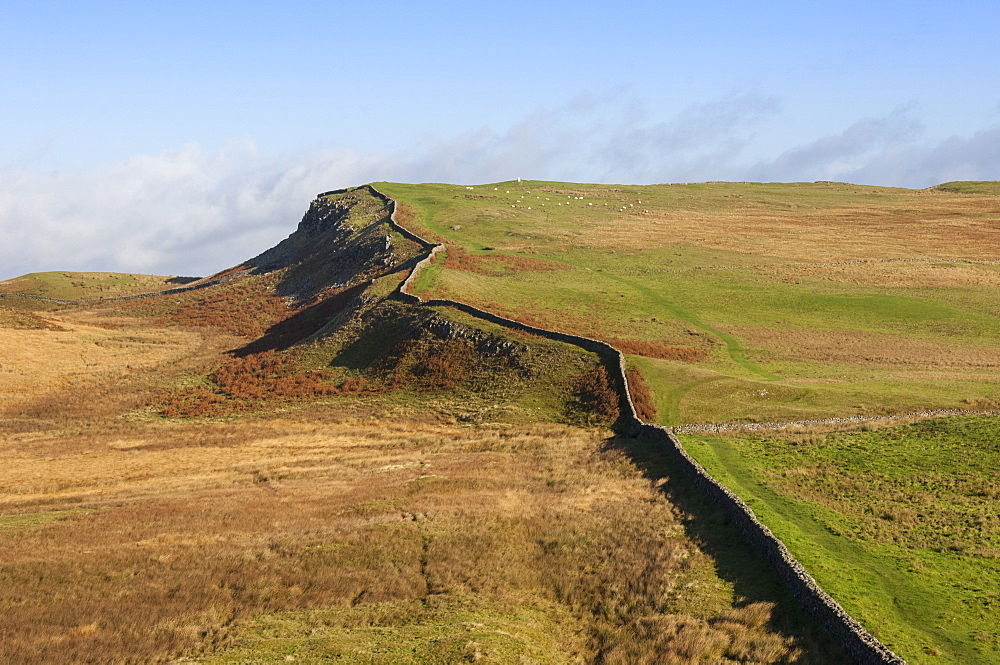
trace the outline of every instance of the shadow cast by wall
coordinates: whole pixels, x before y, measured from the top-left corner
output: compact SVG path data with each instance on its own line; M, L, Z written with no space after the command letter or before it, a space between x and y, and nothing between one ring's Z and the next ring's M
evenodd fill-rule
M733 587L738 603L768 602L777 604L769 626L774 631L793 638L806 651L799 663L847 663L853 661L788 590L776 574L770 563L754 548L749 545L736 526L721 507L694 484L664 450L662 444L649 438L619 435L604 441L603 450L621 452L680 510L686 535L715 561L717 576Z

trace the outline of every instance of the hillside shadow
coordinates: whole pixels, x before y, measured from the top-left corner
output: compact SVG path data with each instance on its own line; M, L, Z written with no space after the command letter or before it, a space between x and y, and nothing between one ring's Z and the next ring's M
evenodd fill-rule
M661 444L643 437L636 438L619 435L604 441L603 450L621 452L634 463L637 467L682 514L681 520L687 536L714 560L719 578L732 585L735 597L742 603L767 602L778 603L769 625L774 631L794 637L809 654L802 663L837 663L850 662L840 646L836 644L781 582L768 561L749 545L737 528L718 505L700 490L686 477Z
M354 298L365 290L370 283L364 282L311 305L270 327L264 335L246 345L231 352L237 358L272 350L282 351L306 339L320 330L349 304Z

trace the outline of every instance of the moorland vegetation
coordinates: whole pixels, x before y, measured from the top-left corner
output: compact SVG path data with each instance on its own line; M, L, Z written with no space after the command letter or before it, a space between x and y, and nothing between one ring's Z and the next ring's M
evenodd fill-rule
M96 297L89 276L60 273L28 276L1 290L76 302L0 297L0 452L6 472L0 484L0 612L0 660L23 662L375 662L834 663L844 658L716 509L642 440L614 436L617 398L598 357L577 347L507 329L444 307L417 307L393 296L421 247L388 226L385 201L361 187L318 199L289 240L227 272L208 288L131 300L113 298L136 293L126 275L95 277ZM568 273L533 256L489 261L491 272ZM638 362L629 372L644 417L655 419L655 383L644 391ZM148 278L150 292L173 286L166 278ZM703 362L697 355L669 357L675 362ZM106 282L130 284L111 294Z
M365 187L320 196L287 241L191 290L132 300L118 298L173 288L191 279L100 273L40 273L0 283L0 449L7 473L0 487L2 658L22 662L274 662L427 662L843 662L843 658L727 523L646 441L613 435L619 405L612 380L594 353L480 320L451 308L413 306L393 294L424 248L388 223L386 199ZM1000 204L996 183L949 183L924 191L830 183L711 183L638 187L507 181L477 186L377 184L398 202L397 222L446 249L415 281L416 294L459 300L531 325L604 339L627 354L632 396L642 419L667 425L769 423L861 415L873 420L719 436L682 436L688 451L751 506L836 599L883 641L912 663L993 663L1000 652L996 419L974 413L1000 410L1000 263L995 253ZM899 415L943 407L971 414L922 422Z

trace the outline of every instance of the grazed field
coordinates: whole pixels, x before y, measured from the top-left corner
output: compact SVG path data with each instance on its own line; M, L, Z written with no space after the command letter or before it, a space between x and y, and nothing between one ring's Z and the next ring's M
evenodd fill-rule
M795 552L826 590L835 595L856 618L877 628L881 638L912 663L996 663L1000 652L1000 623L996 617L1000 597L1000 484L1000 456L996 447L997 418L966 418L936 420L863 433L730 438L684 437L687 446L714 475L737 492Z
M417 281L422 293L466 300L524 321L602 338L637 340L701 353L698 361L641 362L656 390L663 424L766 419L786 420L994 403L1000 396L993 365L1000 352L1000 297L996 288L1000 267L994 250L1000 231L1000 197L990 194L866 187L838 183L792 184L726 183L616 187L526 181L477 186L383 184L384 189L408 204L414 224L444 241L463 261L438 265ZM523 257L564 268L542 270L513 260ZM757 395L750 407L739 394Z

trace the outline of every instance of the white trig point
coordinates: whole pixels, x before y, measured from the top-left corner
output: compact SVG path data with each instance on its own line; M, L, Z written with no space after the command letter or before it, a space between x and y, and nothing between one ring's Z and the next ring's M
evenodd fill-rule
M520 183L522 182L522 179L521 178L517 178L517 182Z

